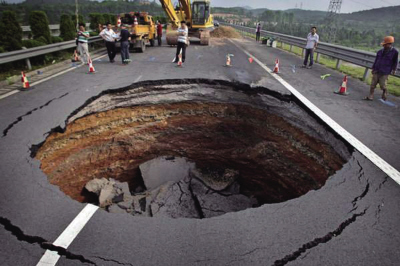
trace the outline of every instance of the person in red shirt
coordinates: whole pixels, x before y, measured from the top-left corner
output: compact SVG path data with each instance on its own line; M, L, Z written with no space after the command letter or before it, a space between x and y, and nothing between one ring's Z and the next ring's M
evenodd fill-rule
M162 44L162 34L163 28L161 23L159 22L161 21L158 21L157 26L157 34L158 42L158 46L161 46Z

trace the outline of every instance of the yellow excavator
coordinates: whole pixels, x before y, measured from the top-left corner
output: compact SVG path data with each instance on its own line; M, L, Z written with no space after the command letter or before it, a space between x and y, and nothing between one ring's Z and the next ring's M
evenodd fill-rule
M167 27L166 37L168 45L176 45L178 37L177 30L180 25L180 21L185 21L188 27L189 31L189 37L195 37L200 39L200 45L209 45L210 33L214 28L213 16L211 15L210 0L194 0L192 4L190 0L179 0L175 8L171 0L160 0L161 4L169 19L170 23Z

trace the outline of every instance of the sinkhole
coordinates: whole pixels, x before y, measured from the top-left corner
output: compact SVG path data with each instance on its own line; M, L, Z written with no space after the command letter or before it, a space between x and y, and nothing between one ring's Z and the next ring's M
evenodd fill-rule
M48 177L50 183L58 186L68 196L78 201L96 203L108 211L116 213L129 213L135 216L181 218L207 218L268 204L287 201L301 196L309 191L321 188L329 177L341 168L350 156L350 149L291 96L279 94L264 88L229 81L189 79L185 80L169 80L141 82L121 89L105 91L99 95L90 99L67 118L65 128L56 128L51 131L45 141L35 147L32 155L41 162L41 169Z

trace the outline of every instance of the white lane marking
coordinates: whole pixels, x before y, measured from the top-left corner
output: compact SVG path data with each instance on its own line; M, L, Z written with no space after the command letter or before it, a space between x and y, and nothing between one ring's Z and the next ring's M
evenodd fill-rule
M54 241L53 245L61 247L67 249L68 247L84 227L97 210L99 208L96 206L91 204L87 204L82 210L55 241ZM60 256L57 252L53 251L46 250L46 252L36 266L41 266L56 265L57 261L59 260Z
M69 68L65 70L55 74L43 79L30 84L31 88L32 87L44 82L61 75L76 69L81 67L85 65L82 64L77 66ZM0 96L0 99L2 99L12 95L21 91L17 90L14 90L10 92ZM102 55L93 59L93 61L100 59L108 55L106 54L104 55Z
M312 103L292 86L266 66L258 59L233 41L229 39L229 41L242 51L248 56L253 58L264 70L270 74L285 87L298 99L320 118L328 125L337 133L356 149L366 157L379 168L397 183L400 185L400 172L393 167L385 161L380 157L336 122L316 106Z
M5 94L0 96L0 99L2 99L12 95L19 92L19 90L14 90L12 91L11 91Z
M135 79L134 83L138 82L142 77L142 75L139 76L139 77Z

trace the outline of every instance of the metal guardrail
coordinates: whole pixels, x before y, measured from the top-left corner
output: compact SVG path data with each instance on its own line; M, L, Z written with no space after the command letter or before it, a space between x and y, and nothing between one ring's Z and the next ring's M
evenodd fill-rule
M365 68L364 76L363 79L366 80L369 76L372 67L375 60L376 54L366 51L359 50L337 45L327 43L323 42L320 42L316 51L317 55L316 61L318 62L320 54L328 56L337 59L336 69L339 69L342 61L348 62ZM299 47L303 49L303 56L304 54L304 48L306 44L306 38L302 38L284 34L262 30L260 35L263 37L272 37L277 40L288 45L293 46ZM226 23L224 22L220 22L221 25L230 26L240 31L248 33L255 34L255 28L248 27ZM400 63L395 76L400 78Z
M68 49L76 47L76 42L77 41L74 40L52 44L37 47L26 49L14 51L10 52L0 53L0 64L2 64L31 58L37 56ZM89 38L89 43L97 42L102 40L101 36L97 36Z

